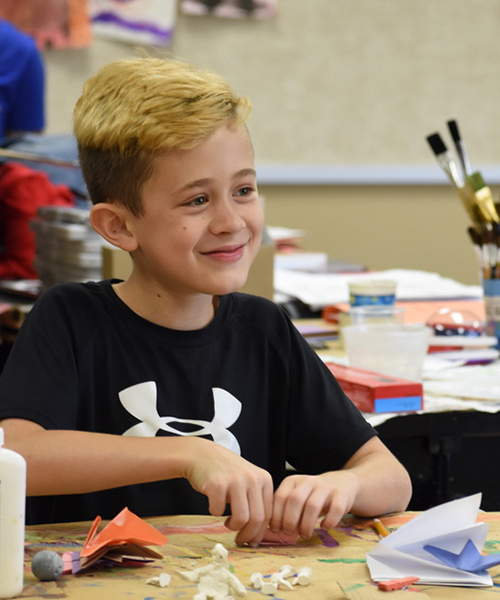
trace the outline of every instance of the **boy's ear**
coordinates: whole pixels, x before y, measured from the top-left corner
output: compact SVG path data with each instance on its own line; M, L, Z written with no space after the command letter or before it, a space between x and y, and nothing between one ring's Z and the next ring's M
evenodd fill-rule
M98 203L91 208L90 215L90 221L93 229L111 244L128 252L134 251L137 247L136 239L128 222L129 213L125 207L110 203Z

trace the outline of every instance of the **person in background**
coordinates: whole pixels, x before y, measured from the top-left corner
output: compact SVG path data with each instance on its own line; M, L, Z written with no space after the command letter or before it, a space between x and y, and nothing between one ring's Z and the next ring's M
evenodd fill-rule
M43 131L45 124L45 72L42 58L33 39L4 19L0 18L0 147L5 146L9 139L15 140L19 134ZM19 173L26 168L21 165L2 161L0 156L0 279L36 278L33 261L35 251L33 233L29 227L29 217L36 209L33 205L46 199L45 192L52 196L52 190L48 190L45 182L41 183L43 190L37 187L38 197L33 197L32 176L27 186ZM12 346L11 340L0 333L0 372Z
M0 145L5 138L19 132L37 132L42 131L45 125L45 72L42 58L32 38L19 30L6 20L0 19Z

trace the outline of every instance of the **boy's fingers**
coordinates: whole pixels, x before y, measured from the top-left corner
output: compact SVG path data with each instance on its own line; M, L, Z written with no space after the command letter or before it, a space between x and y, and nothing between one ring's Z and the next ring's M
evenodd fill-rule
M326 512L321 524L322 528L327 529L335 527L341 520L345 513L344 506L340 504L335 497L334 497L330 504L327 512Z
M311 488L307 480L301 480L290 477L279 488L275 494L272 520L271 525L272 531L290 533L297 531L300 523L305 503L311 492Z
M273 493L272 486L266 483L262 489L250 488L248 494L248 499L250 510L250 518L247 524L241 530L236 537L236 543L240 545L245 544L258 545L264 536L264 534L268 527L272 512L272 505Z
M270 529L275 533L279 533L282 529L282 520L285 502L285 498L282 496L274 496L272 516L270 523Z
M307 499L298 526L299 533L301 537L306 539L312 536L318 519L323 512L327 503L328 499L325 489L321 488L319 489L314 489Z
M227 503L226 493L218 493L216 494L212 494L208 496L209 502L209 511L211 515L216 516L221 516L224 514Z
M239 486L237 486L231 490L228 500L230 505L231 515L226 521L226 526L233 531L239 531L248 523L250 516L250 509L247 497L246 489Z

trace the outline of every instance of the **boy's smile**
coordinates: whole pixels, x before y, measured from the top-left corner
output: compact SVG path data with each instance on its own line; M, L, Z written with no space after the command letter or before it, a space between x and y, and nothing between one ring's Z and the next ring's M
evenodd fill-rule
M153 174L144 184L142 196L143 215L136 218L128 213L129 228L135 239L134 262L134 273L143 286L158 295L187 298L194 295L220 295L240 289L245 282L252 262L260 246L263 216L257 189L252 147L246 128L242 125L225 124L193 149L185 150L175 149L164 152L156 159Z

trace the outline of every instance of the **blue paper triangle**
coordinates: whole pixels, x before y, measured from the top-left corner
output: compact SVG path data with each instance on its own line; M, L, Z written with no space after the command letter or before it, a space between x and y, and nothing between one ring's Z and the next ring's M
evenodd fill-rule
M458 554L430 545L425 545L424 549L445 564L451 567L474 573L479 573L488 569L496 565L500 564L500 553L484 556L478 551L472 540L468 540L461 552Z

